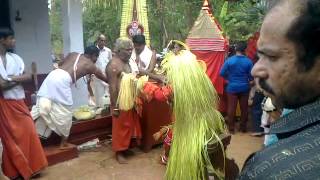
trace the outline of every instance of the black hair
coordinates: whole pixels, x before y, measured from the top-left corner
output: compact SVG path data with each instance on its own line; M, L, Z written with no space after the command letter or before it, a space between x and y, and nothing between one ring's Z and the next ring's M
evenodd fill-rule
M247 43L245 42L240 42L236 44L235 49L236 52L242 52L240 53L244 54L247 47Z
M0 28L0 39L9 37L10 36L14 36L14 33L11 29L7 28Z
M84 53L85 54L90 55L94 55L99 56L100 51L99 50L96 46L92 45L91 45L87 47L86 46Z
M230 57L236 54L235 49L235 45L234 44L229 46L228 57Z
M320 55L320 0L308 0L300 2L304 6L299 17L293 22L286 35L289 40L295 43L297 50L298 61L303 65L299 66L301 71L306 71L310 70L313 66L315 62Z
M174 46L177 45L182 49L184 49L183 45L182 45L179 43L173 41L169 46L168 48L171 50L172 50L176 47Z
M176 44L177 45L181 48L183 49L185 47L183 45L177 42L174 42L173 44L173 48Z
M132 39L133 43L140 45L145 44L146 44L145 37L144 35L138 34L139 35L134 35Z

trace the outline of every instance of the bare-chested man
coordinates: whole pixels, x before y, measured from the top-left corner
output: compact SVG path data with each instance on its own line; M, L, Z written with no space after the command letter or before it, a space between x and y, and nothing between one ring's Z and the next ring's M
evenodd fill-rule
M98 78L106 82L108 81L106 76L96 67L95 63L99 55L99 49L95 46L90 46L85 49L84 54L75 53L71 53L60 63L59 68L50 72L42 84L37 95L37 104L32 109L31 113L35 121L36 119L36 125L39 135L45 138L49 137L52 131L62 137L60 148L67 147L67 141L72 123L72 116L71 107L73 104L71 89L71 85L76 82L79 78L83 77L89 74L94 74ZM88 92L92 94L92 91Z
M139 118L137 114L134 109L127 111L123 111L118 109L117 102L118 95L120 87L120 84L122 73L131 73L132 70L129 64L129 60L133 49L133 44L131 40L127 38L118 38L115 44L114 52L115 54L106 69L106 73L109 78L109 88L111 100L112 116L113 121L112 132L112 149L116 154L116 158L119 163L126 163L125 155L130 145L132 137L138 140L141 138L141 132Z

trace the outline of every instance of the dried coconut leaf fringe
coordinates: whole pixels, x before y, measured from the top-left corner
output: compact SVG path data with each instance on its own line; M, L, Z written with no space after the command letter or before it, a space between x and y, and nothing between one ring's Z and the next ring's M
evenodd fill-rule
M122 77L120 83L120 87L117 102L118 106L119 104L119 109L122 110L126 111L131 110L134 106L136 95L136 79L134 75L133 74L123 73L122 72Z
M177 56L168 56L166 66L167 76L169 83L172 87L174 96L173 104L173 109L175 121L173 125L173 133L174 135L172 145L170 151L169 161L166 173L166 179L173 180L185 180L189 179L194 180L199 180L206 179L207 174L206 170L212 170L218 177L223 178L224 174L214 169L210 161L207 149L208 142L213 143L218 143L224 153L223 145L218 136L226 132L224 122L222 116L217 110L217 106L218 96L211 82L192 53L188 51L184 51Z

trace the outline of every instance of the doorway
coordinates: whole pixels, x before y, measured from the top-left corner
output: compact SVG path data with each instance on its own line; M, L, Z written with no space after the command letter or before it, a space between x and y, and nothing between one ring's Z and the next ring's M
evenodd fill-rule
M6 27L11 29L10 17L9 0L0 0L0 27Z

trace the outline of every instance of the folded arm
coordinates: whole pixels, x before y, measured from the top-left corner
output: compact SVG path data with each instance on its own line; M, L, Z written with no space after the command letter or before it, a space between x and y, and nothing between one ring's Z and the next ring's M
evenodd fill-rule
M11 81L4 80L0 75L0 89L2 90L6 90L10 89L15 86L19 84L19 83Z
M25 73L25 71L22 75L12 76L7 76L11 78L13 82L16 82L20 83L24 82L28 82L32 80L32 75L29 73Z

